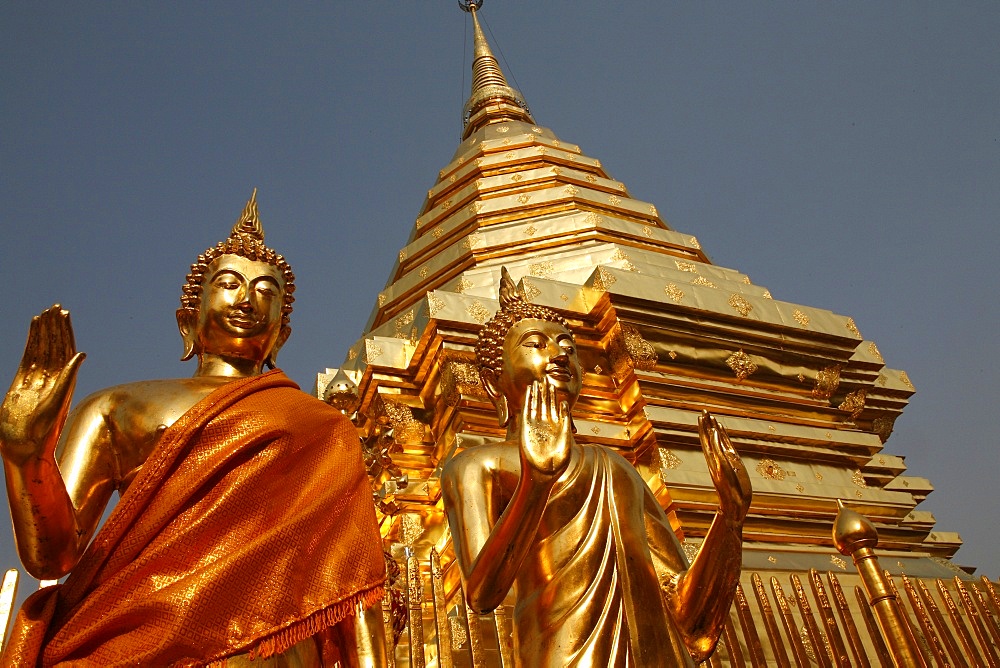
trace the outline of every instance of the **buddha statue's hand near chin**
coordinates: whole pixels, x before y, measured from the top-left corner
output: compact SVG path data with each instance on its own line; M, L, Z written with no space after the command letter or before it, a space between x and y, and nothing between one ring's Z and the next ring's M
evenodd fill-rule
M76 352L69 313L55 305L32 319L24 354L11 386L0 408L0 450L5 461L13 465L23 464L33 458L53 457L56 443L67 416L78 369L86 355Z
M703 411L698 420L700 442L707 461L709 470L720 500L720 511L729 524L742 524L749 509L752 498L752 486L746 469L730 440L726 431L708 411Z
M569 463L573 444L572 425L567 401L558 402L555 389L550 383L534 381L526 390L521 423L520 453L523 473L529 473L535 480L546 481L554 480L565 470Z

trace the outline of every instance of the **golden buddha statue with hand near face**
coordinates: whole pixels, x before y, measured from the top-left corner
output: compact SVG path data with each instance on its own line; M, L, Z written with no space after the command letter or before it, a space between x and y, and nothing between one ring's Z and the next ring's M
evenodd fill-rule
M384 663L381 612L355 614L380 599L385 574L382 551L356 431L340 412L305 394L278 370L265 372L288 337L294 277L287 262L264 244L254 193L228 239L200 255L187 278L177 316L187 359L198 356L195 377L132 383L98 391L69 411L73 384L84 355L76 352L68 313L55 305L32 320L24 357L0 409L0 446L18 551L27 571L41 579L67 578L64 584L44 588L25 601L3 656L4 665L302 665L320 665L340 660L379 666ZM98 532L98 524L114 490L122 499Z
M460 453L446 466L442 480L444 501L468 604L480 614L498 607L513 586L516 600L513 618L516 664L530 666L692 666L711 654L722 631L735 593L741 567L742 524L753 496L748 475L722 427L706 412L699 419L699 436L720 501L720 509L695 560L689 565L661 507L635 468L619 454L601 446L575 442L570 412L581 391L582 373L573 336L564 319L549 309L528 303L503 268L500 291L501 310L481 330L477 351L483 383L507 432L506 442L478 446Z

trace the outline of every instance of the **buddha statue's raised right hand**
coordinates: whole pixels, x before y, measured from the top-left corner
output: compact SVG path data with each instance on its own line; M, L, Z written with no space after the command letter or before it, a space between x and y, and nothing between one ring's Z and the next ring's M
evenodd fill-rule
M69 411L72 392L79 367L86 355L76 351L69 313L57 304L32 319L24 354L11 386L0 408L0 451L6 461L16 464L23 463L31 458L52 454Z
M564 471L569 463L573 441L571 419L567 401L557 402L555 388L547 381L535 381L526 389L524 405L522 411L520 446L522 465L528 467L534 473L544 478L556 477Z

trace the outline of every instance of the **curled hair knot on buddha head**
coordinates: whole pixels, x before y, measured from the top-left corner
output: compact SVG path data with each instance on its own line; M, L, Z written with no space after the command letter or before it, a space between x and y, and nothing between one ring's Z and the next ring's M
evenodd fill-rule
M506 268L502 266L499 293L500 308L491 320L486 323L480 331L475 350L478 363L482 371L490 371L494 377L499 377L502 367L503 347L506 336L511 327L520 320L531 319L543 320L560 324L572 333L566 320L560 315L551 309L528 302L523 292L519 291Z

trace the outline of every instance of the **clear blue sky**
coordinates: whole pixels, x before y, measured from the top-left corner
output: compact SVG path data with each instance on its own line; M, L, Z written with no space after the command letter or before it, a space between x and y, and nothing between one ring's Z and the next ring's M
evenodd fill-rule
M905 457L910 474L929 478L937 489L920 508L935 513L941 531L959 531L967 542L956 560L1000 577L1000 541L994 520L1000 501L1000 445L993 411L999 386L1000 281L993 259L1000 247L1000 3L774 2L715 3L487 0L482 12L509 78L525 95L537 122L598 159L639 198L654 203L672 228L696 235L715 263L741 270L779 299L851 315L866 338L875 340L890 367L906 370L918 390L885 450ZM119 382L188 374L173 318L186 268L202 250L225 236L255 185L268 241L289 259L299 279L292 335L278 362L307 390L322 367L338 365L361 331L426 193L458 144L470 76L467 18L452 0L431 2L217 3L3 3L0 7L0 282L7 290L0 319L0 374L14 375L31 315L58 301L72 311L78 346L87 353L76 396ZM0 563L16 564L8 529L0 532Z

